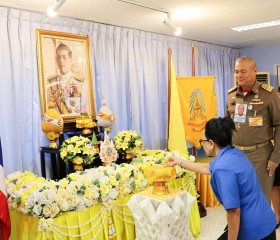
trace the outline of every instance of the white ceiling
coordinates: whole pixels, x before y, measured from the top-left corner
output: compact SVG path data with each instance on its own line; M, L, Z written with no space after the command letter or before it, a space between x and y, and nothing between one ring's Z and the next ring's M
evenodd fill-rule
M173 24L181 27L183 31L182 38L217 44L220 45L241 48L280 44L280 26L263 29L254 30L238 33L229 28L276 20L280 20L280 0L236 0L232 1L224 0L139 0L66 0L59 10L59 15L68 17L93 21L108 24L138 29L158 33L170 35L172 34L169 29L164 26L163 21L168 18L166 12L173 12L182 9L187 9L196 8L201 10L202 14L198 16L191 16L186 15L184 19L171 19ZM45 13L47 7L51 6L56 0L8 0L4 1L0 0L0 5L5 6ZM136 6L139 4L146 7Z

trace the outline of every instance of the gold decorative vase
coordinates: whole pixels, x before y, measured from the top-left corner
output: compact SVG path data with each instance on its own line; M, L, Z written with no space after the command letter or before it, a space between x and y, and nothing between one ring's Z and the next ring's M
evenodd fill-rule
M147 178L149 182L154 182L154 186L153 189L152 194L157 195L167 195L170 193L168 187L167 182L171 180L176 178L176 171L174 167L171 167L159 165L156 165L149 167L144 170L144 174L146 178Z
M95 144L93 145L94 151L94 153L97 154L100 152L99 145L100 144Z
M60 133L54 132L46 132L45 134L47 139L50 141L49 146L51 148L58 148L57 140L60 136Z
M133 154L131 152L127 152L126 150L125 154L125 158L126 160L130 160L133 159Z
M49 147L52 148L58 148L57 141L57 140L63 132L64 121L63 120L58 112L55 108L55 106L51 99L48 105L48 111L43 115L42 126L42 131L45 133L46 137L50 142Z
M82 164L77 164L73 163L73 169L76 171L83 171L83 167Z

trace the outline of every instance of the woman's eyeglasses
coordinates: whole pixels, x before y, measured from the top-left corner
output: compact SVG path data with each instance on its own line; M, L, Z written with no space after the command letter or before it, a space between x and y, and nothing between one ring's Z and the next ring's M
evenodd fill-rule
M204 139L200 139L199 142L201 144L204 142L208 142L209 140Z

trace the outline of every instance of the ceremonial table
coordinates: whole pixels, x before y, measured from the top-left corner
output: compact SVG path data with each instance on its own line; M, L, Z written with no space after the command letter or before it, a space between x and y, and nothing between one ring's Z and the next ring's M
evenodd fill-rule
M194 239L189 229L189 215L192 205L196 198L185 191L169 189L169 194L165 195L156 195L152 194L153 188L151 187L144 191L133 195L127 204L132 213L135 220L136 240L145 240L149 239L158 240L167 240L171 239L175 240Z
M43 224L40 224L40 219L11 210L10 211L12 230L10 240L31 240L74 239L80 239L85 240L89 239L106 240L110 239L127 240L135 240L135 228L134 219L127 205L127 203L133 195L129 195L118 199L117 199L113 205L100 204L92 206L82 211L73 211L65 212L54 218L47 221ZM186 191L196 197L196 191L193 179L188 176L184 176L184 177L172 180L168 184L170 188L180 189ZM189 227L190 231L194 237L197 237L201 231L199 212L196 201L192 206L189 218ZM48 231L38 231L38 225L44 226L48 225Z
M206 207L214 207L220 205L219 201L217 200L211 187L210 182L211 175L197 173L196 182L197 191L199 192L200 196L200 202ZM207 163L208 163L214 159L210 157L201 157L196 159L196 162Z

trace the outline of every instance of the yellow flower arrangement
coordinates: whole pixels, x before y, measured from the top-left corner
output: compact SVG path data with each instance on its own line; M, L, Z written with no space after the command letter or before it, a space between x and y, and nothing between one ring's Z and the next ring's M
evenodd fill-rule
M127 130L123 130L125 131L121 131L116 134L113 140L116 150L120 152L129 152L135 154L141 151L143 147L143 142L141 136L135 131Z
M177 155L181 156L190 161L195 161L195 157L194 156L176 151L172 151L156 150L145 150L141 152L140 152L137 157L132 160L131 164L135 165L135 166L143 172L147 168L156 164L162 164L166 162L168 157L173 155ZM195 172L190 171L179 166L175 166L176 174L176 178L180 178L186 176L186 175L191 176L194 180L196 176Z
M86 165L92 163L94 159L94 156L95 152L90 140L88 138L81 136L74 136L69 138L64 141L61 147L60 152L61 159L66 162L70 161L76 164L84 164Z

